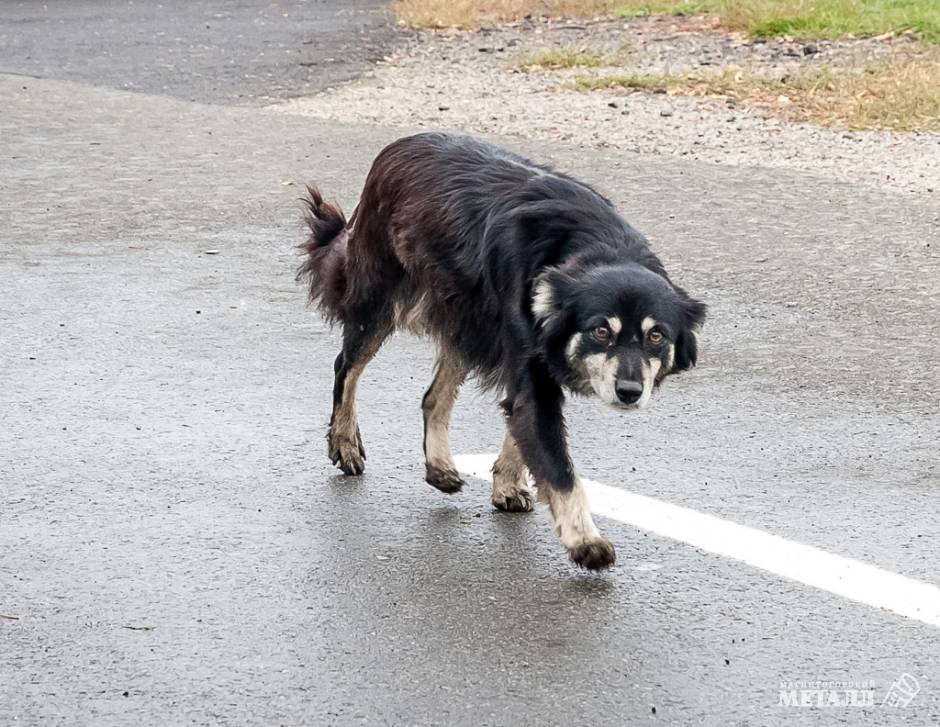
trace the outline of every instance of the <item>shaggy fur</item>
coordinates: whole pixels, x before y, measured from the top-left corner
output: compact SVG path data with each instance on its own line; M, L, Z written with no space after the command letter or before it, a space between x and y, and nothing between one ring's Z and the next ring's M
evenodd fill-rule
M608 404L624 408L642 407L666 375L694 366L697 357L696 330L704 320L705 307L673 283L643 237L620 217L609 201L578 180L471 137L434 133L403 138L386 147L373 162L358 205L349 221L313 187L305 200L310 231L298 277L308 285L310 298L329 321L343 325L343 349L336 360L333 413L328 437L330 458L348 474L361 473L365 456L356 421L355 390L360 373L390 333L402 328L430 335L441 349L435 378L423 401L427 480L446 493L462 487L447 444L448 417L462 380L470 374L503 393L509 432L495 470L493 504L508 510L531 510L532 498L524 471L528 469L542 498L548 502L560 536L575 563L592 569L608 567L614 560L613 547L598 534L567 451L563 414L564 390L596 396Z

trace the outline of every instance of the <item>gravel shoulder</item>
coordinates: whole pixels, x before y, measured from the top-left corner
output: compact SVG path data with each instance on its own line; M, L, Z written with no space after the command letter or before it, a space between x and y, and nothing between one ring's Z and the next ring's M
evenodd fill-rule
M680 97L625 89L584 93L572 89L573 82L585 69L540 70L524 68L526 59L550 49L588 50L617 60L615 72L636 74L683 73L694 70L739 67L771 69L778 73L809 64L838 66L884 56L912 46L913 38L804 44L786 41L753 41L738 35L715 32L702 21L686 18L653 18L576 24L535 21L476 32L420 32L410 36L398 50L356 81L272 106L275 110L331 120L413 128L439 128L565 142L571 144L685 158L726 165L789 168L890 191L931 196L940 191L940 134L847 131L786 122L768 110L744 106L729 99Z

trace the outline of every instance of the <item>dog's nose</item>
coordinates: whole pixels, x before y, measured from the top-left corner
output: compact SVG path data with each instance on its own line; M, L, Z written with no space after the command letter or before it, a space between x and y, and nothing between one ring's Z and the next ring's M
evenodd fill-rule
M628 404L632 404L639 400L642 394L643 390L642 384L629 380L618 380L615 389L617 396L621 402Z

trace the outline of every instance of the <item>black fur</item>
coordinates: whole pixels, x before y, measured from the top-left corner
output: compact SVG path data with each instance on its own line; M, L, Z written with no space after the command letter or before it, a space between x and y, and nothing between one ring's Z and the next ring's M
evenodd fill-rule
M587 394L584 371L566 348L579 335L579 349L600 351L618 360L618 380L633 377L655 357L673 364L661 369L656 378L694 366L698 354L694 330L703 323L706 308L673 283L643 237L620 217L610 202L587 185L484 142L463 136L429 133L400 139L380 152L368 174L359 204L347 224L341 212L311 187L307 201L310 234L298 276L308 284L310 297L329 320L344 324L344 349L336 361L337 396L341 396L345 374L362 360L364 346L372 352L395 327L417 324L488 385L503 390L509 427L537 484L565 491L574 486L574 472L566 450L563 388ZM599 315L617 314L625 329L605 348L591 338ZM666 337L660 348L645 342L639 327L645 315L654 317ZM533 313L533 295L541 282L549 292L544 309Z

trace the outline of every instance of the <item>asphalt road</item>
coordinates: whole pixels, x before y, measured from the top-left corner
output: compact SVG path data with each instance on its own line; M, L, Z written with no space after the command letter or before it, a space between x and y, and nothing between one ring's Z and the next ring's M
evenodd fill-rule
M258 0L171 0L156 3L138 0L47 0L0 1L0 72L66 79L78 82L215 103L253 104L305 94L348 80L388 53L398 33L384 4L376 0L280 0L265 2Z
M109 75L80 79L50 66L42 78L0 77L0 724L165 725L169 724L720 725L940 723L940 641L935 627L611 520L598 523L618 548L618 566L604 576L582 574L568 564L543 512L516 516L492 512L482 481L449 498L422 482L420 396L430 377L432 351L421 341L396 337L380 354L363 379L360 417L369 458L363 478L343 478L326 461L324 437L337 335L307 310L293 275L299 238L298 183L314 179L351 209L372 156L402 130L331 125L242 105L216 105L217 95L127 93ZM670 381L648 411L626 417L580 400L568 407L574 458L586 476L939 586L937 441L940 428L938 206L921 198L893 197L807 175L729 168L515 141L512 146L598 184L652 240L679 281L711 304L698 370ZM456 409L452 447L463 455L497 450L503 430L493 397L468 390ZM781 682L870 682L874 707L780 705ZM893 682L907 672L921 688L906 707L880 707Z

